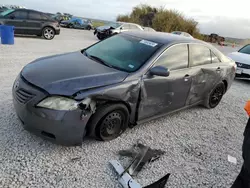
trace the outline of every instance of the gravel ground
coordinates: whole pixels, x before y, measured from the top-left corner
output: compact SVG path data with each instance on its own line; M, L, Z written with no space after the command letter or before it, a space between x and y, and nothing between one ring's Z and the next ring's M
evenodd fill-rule
M139 139L153 148L166 150L166 154L159 160L147 166L136 178L144 186L158 179L167 173L172 173L167 187L229 187L236 177L242 163L241 155L242 135L247 119L246 115L243 109L245 103L249 98L250 87L248 81L235 81L217 109L208 110L201 107L192 108L154 121L149 122L128 131L116 140L104 143L86 139L82 146L74 147L64 147L53 144L31 134L23 129L14 111L12 103L11 88L15 78L24 65L37 58L44 56L77 50L87 46L97 41L91 31L69 30L63 29L61 34L52 41L48 41L33 37L16 37L14 46L0 46L0 146L0 187L63 187L110 188L119 186L108 165L109 159L118 159L116 152L120 149L127 149ZM237 166L227 161L227 155L235 156L238 161ZM236 49L218 47L226 53Z

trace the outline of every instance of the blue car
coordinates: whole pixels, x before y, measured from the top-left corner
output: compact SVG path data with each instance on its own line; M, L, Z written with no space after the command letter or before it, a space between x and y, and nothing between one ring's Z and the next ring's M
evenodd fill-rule
M79 18L71 18L70 20L66 20L61 22L60 25L60 26L68 28L83 29L91 30L93 27L91 21L86 20Z

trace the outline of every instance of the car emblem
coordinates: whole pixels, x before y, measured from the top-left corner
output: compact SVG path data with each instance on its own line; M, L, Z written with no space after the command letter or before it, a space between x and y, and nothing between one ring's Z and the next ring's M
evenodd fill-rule
M16 81L14 85L14 89L18 89L19 87L19 81Z
M238 66L241 67L243 65L239 63Z

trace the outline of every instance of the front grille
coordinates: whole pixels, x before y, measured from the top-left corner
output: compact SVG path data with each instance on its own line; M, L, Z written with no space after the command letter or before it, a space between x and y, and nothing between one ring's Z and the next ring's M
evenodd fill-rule
M250 79L250 75L242 73L243 74L237 74L236 77L239 78L245 78Z
M237 67L241 68L250 69L250 65L245 64L237 62L236 61Z
M15 91L15 94L16 98L20 103L25 104L35 96L31 93L23 89L19 89Z

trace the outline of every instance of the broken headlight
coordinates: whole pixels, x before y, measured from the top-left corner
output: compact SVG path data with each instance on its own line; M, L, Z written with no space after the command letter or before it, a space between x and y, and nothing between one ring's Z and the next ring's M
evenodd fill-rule
M76 110L78 107L78 102L72 99L64 97L56 96L52 96L54 97L50 97L46 98L40 102L37 106L40 107L49 109L58 110L68 110L66 111Z

